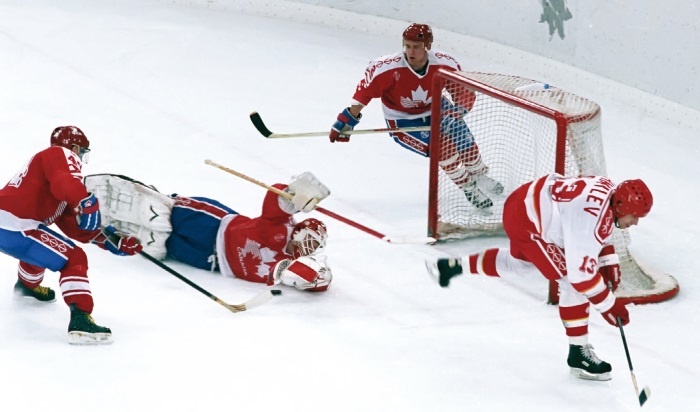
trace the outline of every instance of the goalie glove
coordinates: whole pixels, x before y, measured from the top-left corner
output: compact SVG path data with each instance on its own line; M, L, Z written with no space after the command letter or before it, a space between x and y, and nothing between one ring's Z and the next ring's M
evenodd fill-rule
M293 196L291 200L281 197L279 199L280 208L289 214L293 214L300 211L309 212L313 210L319 202L330 195L330 190L322 183L310 172L305 172L300 175L292 177L292 181L285 190Z
M116 255L121 256L131 256L141 252L143 248L138 238L131 236L126 233L118 231L112 226L103 227L99 234L91 240L91 242L102 248L107 250Z
M287 259L279 262L274 269L274 284L281 283L285 285L294 287L301 290L315 291L326 291L332 280L332 273L326 262L326 256L304 256L295 260Z
M617 253L615 253L615 249L613 245L605 245L602 249L599 255L599 261L598 270L602 277L606 285L610 285L613 292L618 288L621 280L621 271L619 263L619 257Z

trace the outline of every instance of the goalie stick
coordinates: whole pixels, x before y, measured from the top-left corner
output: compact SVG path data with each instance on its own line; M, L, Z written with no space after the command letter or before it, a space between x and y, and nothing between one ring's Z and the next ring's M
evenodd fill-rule
M264 304L271 300L273 296L281 295L281 290L271 289L267 289L261 292L244 302L239 304L230 304L225 302L190 280L162 262L145 252L141 251L140 254L148 260L165 270L179 279L224 307L234 313L245 311Z
M274 133L267 128L258 112L253 112L250 114L250 118L257 131L267 138L284 138L307 137L329 136L329 131L319 132L283 133ZM430 131L430 126L417 126L415 127L391 128L361 129L357 130L349 130L342 133L343 135L358 134L373 134L380 133L401 132L406 133L424 131Z
M314 210L340 221L353 227L387 242L396 244L401 243L413 243L432 244L438 241L434 238L430 237L391 237L363 225L329 210L317 206ZM251 177L219 164L207 158L204 163L234 175L244 180L248 181L276 194L287 199L291 200L293 196L288 193L266 184Z

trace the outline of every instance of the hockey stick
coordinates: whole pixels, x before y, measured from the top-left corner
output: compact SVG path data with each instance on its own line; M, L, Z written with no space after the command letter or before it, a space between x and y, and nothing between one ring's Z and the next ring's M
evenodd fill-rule
M275 133L269 130L257 112L253 112L250 114L250 118L257 131L267 138L284 138L309 137L328 136L331 131L317 132L287 133ZM343 135L358 134L371 134L382 133L401 132L406 133L424 131L430 131L430 126L417 126L415 127L391 128L361 129L357 130L349 130L342 133Z
M416 238L415 239L404 237L390 237L336 213L321 207L316 207L314 210L331 217L382 240L391 243L435 243L436 239L430 237ZM248 181L289 200L294 196L288 193L266 184L246 175L207 159L204 163L234 175L244 180Z
M141 251L139 254L176 277L195 289L234 313L245 311L261 305L271 300L273 296L281 295L281 290L271 290L267 289L244 302L239 304L230 304L225 302L201 287L188 279L157 259L145 252Z
M650 388L646 386L639 392L637 383L636 378L634 373L631 359L622 324L621 318L618 315L616 318L622 339L623 344L627 359L631 376L635 391L638 397L640 407L643 406L650 396Z

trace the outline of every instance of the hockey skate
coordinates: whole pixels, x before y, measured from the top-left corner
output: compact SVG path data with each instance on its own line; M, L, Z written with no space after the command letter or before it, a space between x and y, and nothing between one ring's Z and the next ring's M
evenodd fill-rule
M14 287L14 293L16 297L21 298L33 298L40 301L45 302L51 302L55 301L55 292L49 287L42 286L40 285L33 289L27 287L18 279Z
M79 309L74 304L70 304L71 316L68 328L68 343L78 345L91 345L108 344L112 343L112 336L109 328L95 324L90 314Z
M448 287L451 279L456 276L461 275L463 272L460 259L456 258L441 258L436 261L426 260L426 267L430 275L438 282L441 287Z
M571 369L571 373L575 376L582 379L604 381L611 380L611 365L608 363L599 359L593 350L593 346L589 344L583 346L579 345L569 345L569 352L567 362Z
M493 203L491 199L477 186L476 181L472 181L463 187L463 191L468 201L478 209L484 209L492 207Z
M485 173L482 174L475 177L477 186L483 190L483 191L498 195L503 194L504 188L502 184L496 180L492 178Z

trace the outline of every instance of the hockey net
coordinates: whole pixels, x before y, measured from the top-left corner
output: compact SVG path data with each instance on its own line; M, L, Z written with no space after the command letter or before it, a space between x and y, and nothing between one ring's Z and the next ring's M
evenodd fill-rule
M478 209L468 202L463 192L445 173L438 164L449 150L442 139L431 139L428 235L442 241L503 233L501 220L504 202L508 194L524 183L553 172L568 176L589 175L607 175L601 132L601 112L599 104L556 87L545 88L544 84L522 77L491 73L469 72L449 72L441 70L434 78L432 96L441 96L446 89L452 101L466 101L459 94L477 93L475 103L465 118L470 131L474 137L483 161L489 168L488 175L502 184L505 188L501 194L487 193L494 205L487 209ZM675 296L679 289L677 281L671 276L643 265L629 252L630 238L628 231L615 229L612 241L621 260L622 280L616 295L635 303L648 303L659 302ZM441 120L447 115L444 105L433 104L432 118ZM558 303L557 284L550 282L549 303ZM431 135L439 136L440 121L433 121Z

